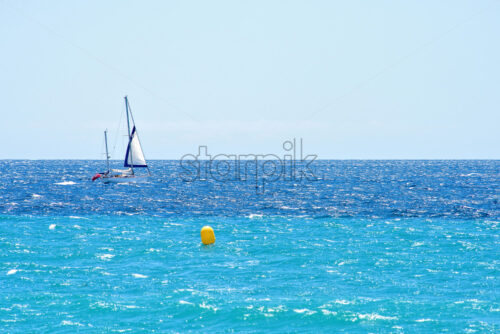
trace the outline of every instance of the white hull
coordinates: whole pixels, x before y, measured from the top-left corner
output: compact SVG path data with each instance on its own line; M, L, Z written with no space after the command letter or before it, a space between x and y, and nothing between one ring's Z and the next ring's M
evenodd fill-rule
M149 175L145 175L139 176L135 175L131 175L132 176L107 177L105 176L100 178L101 182L106 183L104 184L113 183L140 183L148 181L149 177Z

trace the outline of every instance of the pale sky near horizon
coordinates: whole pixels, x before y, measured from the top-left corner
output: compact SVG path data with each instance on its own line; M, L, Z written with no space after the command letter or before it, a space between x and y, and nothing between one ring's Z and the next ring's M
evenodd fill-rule
M295 138L304 138L304 152L326 159L500 159L500 1L144 1L24 1L0 0L0 141L0 159L99 159L103 157L103 130L108 127L111 143L124 141L123 126L118 138L117 126L124 109L123 96L128 94L146 156L151 159L177 159L188 153L197 153L199 145L206 145L211 154L284 154L282 142ZM118 144L112 158L123 159L122 147Z

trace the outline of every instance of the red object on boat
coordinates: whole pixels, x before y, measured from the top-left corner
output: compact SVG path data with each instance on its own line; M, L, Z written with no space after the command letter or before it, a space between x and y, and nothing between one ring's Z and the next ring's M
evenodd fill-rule
M98 173L96 174L92 177L92 181L94 181L102 176L102 175Z

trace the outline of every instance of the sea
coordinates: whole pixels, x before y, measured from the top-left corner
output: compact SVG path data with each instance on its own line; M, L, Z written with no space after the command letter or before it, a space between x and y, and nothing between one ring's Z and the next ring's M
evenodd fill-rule
M135 184L105 184L90 177L104 169L103 161L55 160L1 160L0 165L0 333L127 333L226 332L417 333L500 333L500 160L390 160L374 161L352 160L317 160L309 166L290 165L280 174L274 173L276 165L261 162L242 170L232 162L223 162L206 170L203 166L172 160L150 162L151 176L147 182ZM207 225L213 228L217 241L207 247L200 242L200 229Z

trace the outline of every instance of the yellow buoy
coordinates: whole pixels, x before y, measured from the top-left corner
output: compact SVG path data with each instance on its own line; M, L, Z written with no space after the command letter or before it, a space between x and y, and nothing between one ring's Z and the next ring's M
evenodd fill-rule
M201 230L200 235L201 233L201 240L203 244L208 245L213 244L215 241L215 235L213 229L209 226L204 226Z

